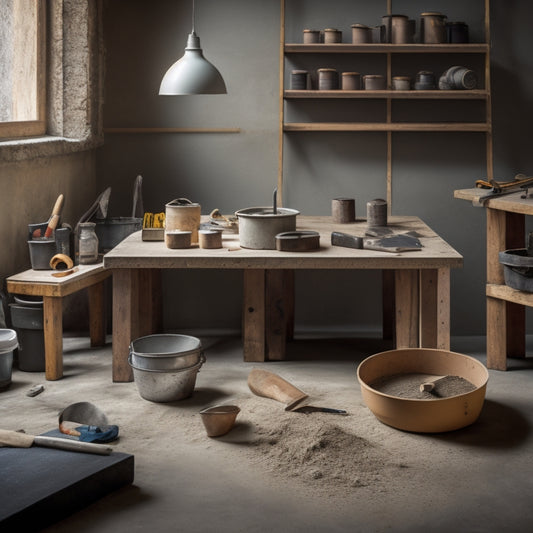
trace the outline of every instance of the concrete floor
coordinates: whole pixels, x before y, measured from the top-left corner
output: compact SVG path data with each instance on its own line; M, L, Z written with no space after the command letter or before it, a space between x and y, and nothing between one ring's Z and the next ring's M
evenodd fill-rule
M448 434L427 435L402 432L380 423L364 405L356 378L356 365L366 356L388 348L378 340L300 340L290 345L290 360L259 365L288 379L322 404L349 410L349 417L317 413L302 416L323 417L324 423L339 423L372 442L404 467L396 475L362 487L314 488L312 482L267 471L246 447L259 422L243 409L233 430L227 436L212 440L206 436L197 411L209 404L246 402L250 394L246 380L251 368L258 365L243 362L239 338L202 338L207 361L198 376L193 397L173 404L154 404L140 398L135 383L111 383L111 346L90 350L87 337L65 338L64 379L46 383L44 374L13 371L13 383L7 391L0 393L1 426L7 429L23 428L29 433L41 433L55 428L58 411L73 402L90 401L105 411L111 422L120 426L121 437L114 449L135 455L135 484L120 490L45 530L49 532L86 532L111 533L143 531L232 532L418 532L475 532L530 531L533 523L533 436L531 429L533 422L533 360L512 360L508 372L491 371L482 416L472 426ZM454 338L451 349L484 360L484 339ZM24 395L31 385L43 382L46 391L32 399ZM275 409L287 416L280 403L264 399Z

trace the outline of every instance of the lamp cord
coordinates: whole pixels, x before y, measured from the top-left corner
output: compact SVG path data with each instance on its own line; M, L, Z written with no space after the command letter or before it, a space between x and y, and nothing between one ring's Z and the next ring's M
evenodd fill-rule
M193 0L192 5L192 33L195 33L195 0Z

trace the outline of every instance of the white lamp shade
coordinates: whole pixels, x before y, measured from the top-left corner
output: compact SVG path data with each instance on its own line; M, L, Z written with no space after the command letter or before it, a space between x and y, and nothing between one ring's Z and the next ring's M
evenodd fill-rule
M224 81L220 73L209 61L204 58L199 39L195 33L191 33L189 37L187 46L184 56L172 65L163 77L160 87L159 94L164 95L216 94L226 94L227 92Z

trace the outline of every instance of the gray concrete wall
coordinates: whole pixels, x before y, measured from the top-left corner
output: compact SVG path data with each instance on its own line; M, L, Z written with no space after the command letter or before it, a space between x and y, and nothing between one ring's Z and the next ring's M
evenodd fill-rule
M96 159L99 189L112 185L111 215L129 215L135 175L144 176L145 209L159 212L170 199L184 196L201 203L205 215L215 207L227 214L244 207L269 204L277 179L278 154L279 8L278 0L198 0L196 28L206 56L219 68L227 83L228 95L172 97L158 97L158 86L167 67L181 56L190 27L190 1L107 0L104 11L106 57L105 126L110 127L239 127L239 134L107 134ZM457 133L398 133L393 136L393 215L418 215L465 256L464 268L452 273L452 335L484 334L485 326L485 244L484 211L452 197L455 189L472 187L476 179L485 176L485 140L483 134ZM386 134L286 134L284 205L298 209L304 214L329 215L331 198L343 195L356 196L358 213L364 217L366 201L385 195ZM533 10L528 0L492 1L494 157L496 176L508 179L518 172L532 173L529 127L532 117L533 58L530 53L532 40L528 25ZM381 323L380 276L378 272L297 272L296 332L311 329L378 331ZM240 328L241 273L188 271L165 273L165 327L169 329L194 328ZM303 27L339 27L349 41L349 26L356 21L376 25L386 8L386 2L288 0L287 40L300 41ZM436 0L431 7L470 24L473 39L482 40L482 1ZM319 104L333 114L372 114L375 102L336 103ZM434 101L418 106L424 118L450 114L449 106ZM415 18L427 8L425 2L415 0L394 9ZM286 111L303 118L314 116L316 108L291 106ZM464 56L437 60L436 72L464 60ZM429 67L420 57L404 59L413 72ZM355 71L373 68L368 58L354 58ZM458 117L471 113L470 108L461 106ZM416 110L407 106L398 110L408 115ZM483 112L475 105L473 114Z

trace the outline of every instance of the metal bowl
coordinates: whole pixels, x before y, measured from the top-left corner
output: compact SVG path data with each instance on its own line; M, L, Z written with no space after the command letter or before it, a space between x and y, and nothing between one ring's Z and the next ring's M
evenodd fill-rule
M158 403L166 403L181 400L190 397L193 393L196 382L197 374L205 360L203 355L198 363L187 368L172 370L154 370L139 368L133 365L130 356L128 361L133 371L133 375L140 395L143 399Z
M383 352L369 357L360 364L357 370L357 375L364 401L371 411L381 422L401 430L424 433L433 433L451 431L467 426L475 422L479 416L484 402L488 373L486 367L474 358L461 354L444 350L418 348L420 349L402 349ZM386 394L373 388L372 384L381 378L398 374L425 374L437 376L459 376L471 382L476 388L471 392L434 400L403 398Z
M176 334L155 334L138 338L130 343L130 353L132 365L138 368L150 370L175 370L190 367L197 364L200 360L202 356L202 348L200 339L192 336Z

